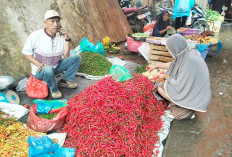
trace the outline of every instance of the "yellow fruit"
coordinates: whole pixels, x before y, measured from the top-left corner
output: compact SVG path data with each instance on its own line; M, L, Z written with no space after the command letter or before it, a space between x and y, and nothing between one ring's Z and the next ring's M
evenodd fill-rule
M109 46L104 46L105 49L109 49Z
M114 47L115 50L120 50L120 47Z
M104 39L103 37L103 45L105 45L109 44L110 40L110 38L109 37L105 37Z

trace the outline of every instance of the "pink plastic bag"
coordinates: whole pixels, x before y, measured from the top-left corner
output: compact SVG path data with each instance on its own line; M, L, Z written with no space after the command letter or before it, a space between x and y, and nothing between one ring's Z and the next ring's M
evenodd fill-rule
M143 42L140 42L136 41L132 38L128 36L126 36L127 40L127 49L133 52L139 52L138 48L142 45Z
M36 116L37 112L37 105L33 105L30 109L29 118L28 116L27 122L27 126L31 129L40 132L48 132L57 130L61 128L62 128L65 118L68 112L68 108L65 106L59 109L52 110L51 109L49 113L59 113L54 118L50 120L42 118L43 117L38 117Z

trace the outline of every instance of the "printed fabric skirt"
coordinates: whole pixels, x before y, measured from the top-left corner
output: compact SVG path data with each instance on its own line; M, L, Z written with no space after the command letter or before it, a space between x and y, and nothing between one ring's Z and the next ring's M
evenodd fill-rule
M191 119L193 116L195 112L196 111L185 108L179 106L172 102L170 103L172 103L170 109L171 113L170 113L174 118L175 119L180 120ZM165 92L164 87L164 83L162 82L161 81L158 85L158 87L162 88Z

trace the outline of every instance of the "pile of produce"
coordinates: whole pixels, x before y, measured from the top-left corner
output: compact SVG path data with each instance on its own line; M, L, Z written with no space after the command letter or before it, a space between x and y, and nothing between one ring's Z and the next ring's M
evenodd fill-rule
M206 30L202 32L201 35L210 36L214 36L214 31Z
M139 65L141 66L137 66L135 70L135 73L138 74L143 74L141 73L146 72L146 65Z
M79 68L79 72L95 76L103 76L107 74L109 74L110 70L112 66L112 65L105 57L98 53L90 52L85 52L80 54L82 58L82 60L81 64Z
M48 114L38 114L35 116L39 117L50 120L54 118L54 116L55 118L58 113L50 113Z
M160 82L164 82L165 80L166 78L167 80L168 75L165 75L166 70L162 69L155 69L151 71L147 71L142 74L147 77L148 77L148 80L149 78L152 82L156 82L156 81Z
M116 47L115 44L116 43L111 42L109 37L105 37L105 39L104 37L102 43L104 47L104 48L106 51L107 52L111 54L118 54L120 51L120 47Z
M136 33L132 34L132 37L149 37L149 35L144 33Z
M207 9L206 12L206 19L212 21L224 20L223 19L223 17L216 11L209 9Z
M27 140L29 136L34 136L38 137L38 135L45 135L42 133L40 133L32 131L24 127L22 123L12 118L5 118L6 116L8 117L9 115L6 115L4 112L0 111L0 156L5 157L17 156L18 157L28 157L28 149L29 149L28 145Z
M219 40L211 36L201 35L191 35L187 36L186 34L185 38L188 39L192 40L197 41L198 44L211 44L209 43L216 44L218 41Z
M128 156L139 157L152 156L155 143L159 140L157 133L162 128L163 122L161 121L161 117L167 107L167 103L162 101L157 101L153 94L153 83L146 77L142 75L134 74L134 78L124 82L116 82L110 77L106 77L95 84L90 86L78 95L72 97L68 103L70 109L66 119L66 124L64 124L63 131L67 133L67 138L65 142L65 147L77 148L76 153L82 156L94 157L99 156L123 156L130 157ZM154 153L157 155L158 151Z

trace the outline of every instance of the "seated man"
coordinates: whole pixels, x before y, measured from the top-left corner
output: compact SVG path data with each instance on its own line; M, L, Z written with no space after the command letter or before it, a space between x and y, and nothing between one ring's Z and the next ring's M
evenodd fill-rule
M70 50L70 43L71 39L69 37L68 32L64 29L59 30L60 26L60 16L56 11L52 10L48 10L45 14L44 18L44 22L45 28L36 31L30 34L23 48L22 52L27 59L31 62L32 74L37 78L46 82L51 92L52 98L62 98L62 93L58 90L58 85L63 87L70 88L77 88L77 83L73 83L77 72L81 62L81 58L80 55L75 55L69 56ZM63 72L65 73L57 85L56 79L56 75ZM61 35L56 34L60 30Z

